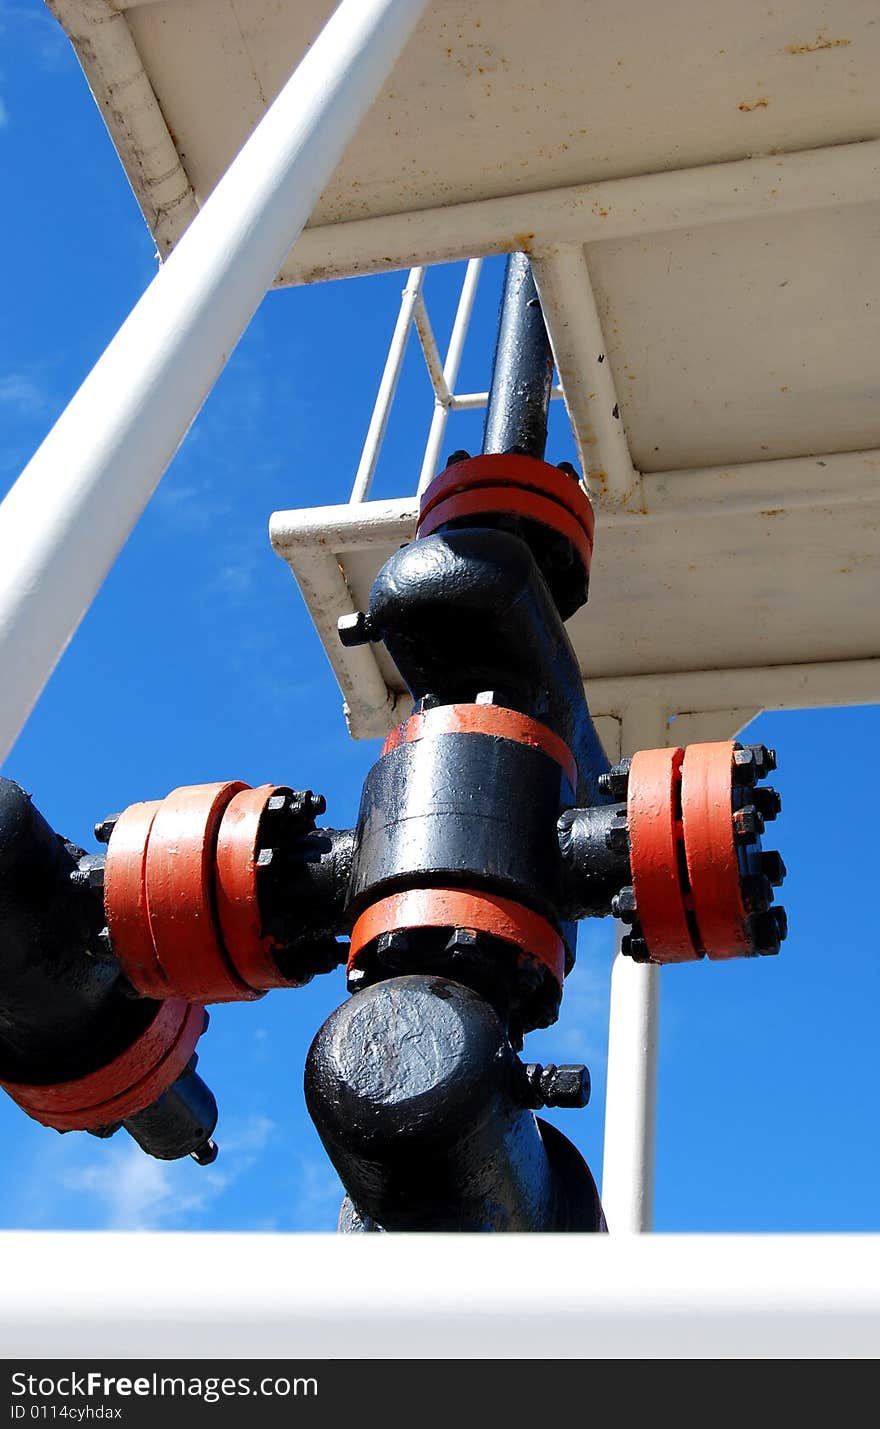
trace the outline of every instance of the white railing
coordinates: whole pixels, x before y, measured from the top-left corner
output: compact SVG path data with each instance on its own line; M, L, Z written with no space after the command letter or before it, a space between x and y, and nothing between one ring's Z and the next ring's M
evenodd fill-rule
M482 267L483 259L472 258L467 263L445 359L441 359L423 294L424 267L412 267L402 294L401 303L349 502L355 504L368 500L378 463L390 413L396 393L411 330L415 326L434 394L434 409L422 462L417 490L420 495L436 474L442 444L450 412L486 408L489 400L489 391L455 393L458 376ZM550 398L557 399L563 396L562 386L553 385Z

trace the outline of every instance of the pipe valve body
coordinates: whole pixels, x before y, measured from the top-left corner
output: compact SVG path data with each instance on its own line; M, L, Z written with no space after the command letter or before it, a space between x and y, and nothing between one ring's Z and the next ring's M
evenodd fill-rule
M16 784L0 783L0 1079L24 1110L47 1125L108 1135L123 1125L151 1154L211 1160L216 1106L194 1068L207 1003L253 1001L273 989L295 989L344 962L350 998L320 1028L307 1058L306 1093L310 1114L348 1192L342 1220L346 1229L602 1230L604 1221L590 1173L568 1139L533 1115L541 1105L584 1107L590 1094L587 1068L524 1065L517 1055L528 1032L554 1024L575 957L577 921L612 914L629 925L622 950L637 960L665 963L776 953L786 933L785 913L772 902L786 872L780 856L761 841L781 802L764 780L776 765L773 751L733 741L642 751L610 769L586 705L583 676L564 624L588 599L594 538L594 512L573 467L543 461L553 360L527 259L513 254L508 269L483 454L456 453L423 494L415 540L393 553L373 582L367 608L339 622L344 645L381 641L413 698L413 713L391 732L365 781L355 829L321 827L326 801L309 790L229 781L179 788L160 799L133 804L95 827L105 852L89 855L55 836Z

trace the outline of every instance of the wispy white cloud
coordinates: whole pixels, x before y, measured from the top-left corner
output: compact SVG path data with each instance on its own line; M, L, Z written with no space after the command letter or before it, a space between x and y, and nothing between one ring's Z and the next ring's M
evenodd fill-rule
M50 406L50 398L44 388L27 372L12 372L0 376L0 405L9 408L16 414L23 417L39 416ZM2 101L0 101L0 111L2 111Z
M8 110L1 96L0 99L0 128L6 127L9 122L9 115Z
M298 1231L330 1230L335 1228L344 1192L342 1186L331 1165L324 1158L301 1157L296 1178L295 1193L286 1209L290 1217L289 1228Z
M101 1229L139 1231L164 1229L197 1224L227 1190L256 1163L266 1149L276 1129L269 1117L258 1115L230 1127L228 1134L221 1138L222 1156L218 1163L194 1175L191 1162L161 1162L146 1155L132 1140L122 1137L93 1151L87 1163L67 1170L59 1179L65 1191L86 1194L100 1210L99 1221Z

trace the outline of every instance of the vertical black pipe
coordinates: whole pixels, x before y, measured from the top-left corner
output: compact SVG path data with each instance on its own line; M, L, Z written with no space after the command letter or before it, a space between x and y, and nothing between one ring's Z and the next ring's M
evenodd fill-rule
M514 450L538 459L543 459L547 437L547 420L554 363L540 303L529 260L525 254L514 253L509 256L505 274L491 386L483 439L483 453L498 453Z

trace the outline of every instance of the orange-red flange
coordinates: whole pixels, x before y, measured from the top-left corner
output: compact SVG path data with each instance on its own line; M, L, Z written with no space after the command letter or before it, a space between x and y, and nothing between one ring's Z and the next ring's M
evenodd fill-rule
M191 1000L218 1002L246 1000L256 996L227 957L215 909L214 877L217 836L226 806L246 785L233 781L199 786L182 786L168 795L155 815L148 844L146 862L146 895L151 929L160 964L174 993Z
M216 900L222 941L233 957L239 974L251 988L265 990L280 986L299 987L303 983L283 980L272 954L273 940L265 935L262 928L257 886L258 833L269 797L292 792L284 787L265 785L257 788L243 789L233 797L226 808L219 828L216 850Z
M143 994L161 999L172 995L167 980L157 958L149 918L146 893L146 854L153 822L162 801L135 803L124 810L114 825L106 860L104 882L105 908L112 945L130 982Z
M110 838L105 869L105 906L113 949L129 981L143 995L161 998L178 996L197 1003L254 1000L270 987L302 985L283 978L272 956L272 940L263 933L257 887L257 843L261 819L271 795L286 791L270 784L253 790L238 781L178 788L161 801L130 806L117 821Z
M726 741L691 745L685 750L682 772L681 795L682 817L687 866L693 910L700 932L702 944L711 959L724 959L748 955L754 950L746 934L746 911L743 901L732 814L733 763L734 743Z
M683 839L679 800L681 769L684 753L682 749L658 749L638 752L633 756L629 773L627 820L630 840L632 881L642 930L653 960L665 963L691 961L703 956L697 931L689 920L682 875L684 855L681 847Z
M517 903L488 892L442 888L424 888L408 890L388 896L370 907L359 917L352 931L348 966L350 970L357 965L358 954L371 942L383 933L425 927L463 927L486 933L514 946L521 952L546 966L561 986L564 978L565 952L561 937L546 919Z
M715 960L751 955L756 951L749 937L733 823L733 741L724 741L671 749L641 751L633 757L629 771L627 816L632 878L639 923L653 962L685 962L706 955Z
M577 788L577 766L572 752L562 739L546 726L517 711L497 705L473 703L442 705L412 715L389 734L382 748L383 756L403 744L416 742L420 739L450 733L478 734L503 738L539 749L555 761L563 770L573 791Z
M155 1016L139 1038L110 1062L88 1075L55 1085L38 1086L4 1082L0 1084L34 1120L60 1131L87 1130L107 1126L131 1116L147 1107L172 1085L189 1063L204 1026L204 1007L176 999L168 999L158 1005Z
M505 512L528 518L561 534L575 547L588 575L591 563L595 521L593 510L582 488L569 476L543 462L515 453L482 455L455 463L437 476L423 494L417 531L419 537L428 536L445 523L466 516Z

